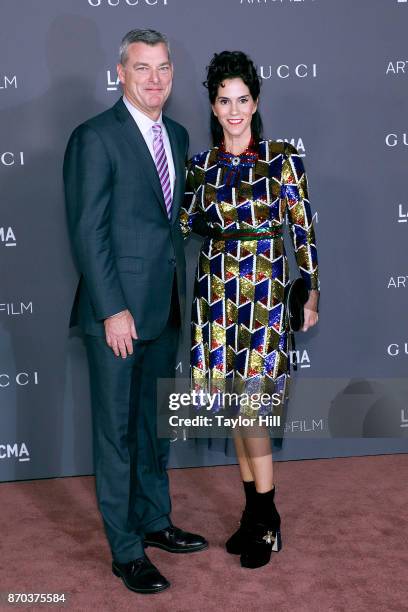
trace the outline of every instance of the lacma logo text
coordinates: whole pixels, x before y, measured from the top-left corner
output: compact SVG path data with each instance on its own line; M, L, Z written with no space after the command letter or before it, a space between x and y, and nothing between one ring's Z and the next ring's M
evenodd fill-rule
M287 142L291 144L296 148L298 152L300 157L305 157L306 153L305 145L304 144L302 138L298 138L297 140L294 138L290 139L286 138L282 139L277 139L277 142Z
M0 444L0 460L5 459L18 459L19 462L26 462L30 461L30 455L27 447L25 443L8 443L6 444Z
M16 246L16 239L15 234L12 228L13 227L1 227L0 225L0 241L3 245L8 247L11 246Z

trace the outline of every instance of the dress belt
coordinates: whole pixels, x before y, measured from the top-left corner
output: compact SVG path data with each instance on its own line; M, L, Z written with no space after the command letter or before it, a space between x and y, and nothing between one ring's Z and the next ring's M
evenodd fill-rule
M259 240L267 238L272 238L281 237L283 234L282 226L276 226L278 227L262 228L241 229L235 230L228 230L224 231L217 228L211 228L210 237L219 240L230 240L228 239L245 241L254 240Z

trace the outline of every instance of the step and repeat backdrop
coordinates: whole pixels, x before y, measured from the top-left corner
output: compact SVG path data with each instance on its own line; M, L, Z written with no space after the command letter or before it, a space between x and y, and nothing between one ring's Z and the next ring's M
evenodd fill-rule
M128 30L141 26L161 30L169 36L175 68L174 88L166 112L189 129L192 154L209 147L209 107L204 87L205 69L214 52L239 49L251 54L262 78L261 110L267 138L293 142L303 157L308 174L320 262L322 295L319 327L297 337L298 372L294 374L283 448L274 452L277 460L402 452L408 452L408 414L406 380L408 357L407 303L408 289L407 239L408 227L407 156L408 0L133 0L1 0L0 33L0 477L1 481L92 473L92 444L87 362L80 331L67 329L77 276L66 229L62 182L62 160L68 137L76 125L114 104L121 94L116 74L119 41ZM188 430L174 430L170 466L196 466L236 462L228 440L191 440ZM189 267L189 300L200 241L192 237L187 247ZM188 333L179 354L177 376L188 377Z

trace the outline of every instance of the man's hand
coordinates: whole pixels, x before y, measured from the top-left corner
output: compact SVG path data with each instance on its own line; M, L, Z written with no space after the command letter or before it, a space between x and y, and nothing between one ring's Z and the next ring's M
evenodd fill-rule
M133 346L132 339L137 339L137 334L133 318L129 310L125 310L104 320L106 340L107 344L118 358L120 354L124 358L133 353Z

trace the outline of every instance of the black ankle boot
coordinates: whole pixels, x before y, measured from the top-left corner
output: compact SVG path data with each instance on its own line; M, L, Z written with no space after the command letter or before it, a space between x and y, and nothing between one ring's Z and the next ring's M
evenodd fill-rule
M282 547L281 533L280 530L281 519L274 502L275 486L272 490L266 493L260 493L256 492L254 516L248 528L247 535L241 555L241 566L247 568L256 568L264 566L269 562L272 550L278 552Z
M243 481L246 500L246 504L240 521L238 530L228 539L225 545L228 553L238 555L242 553L248 530L253 519L252 513L253 513L256 490L254 481L247 482Z

